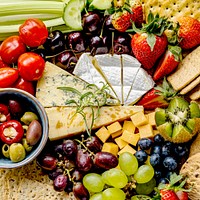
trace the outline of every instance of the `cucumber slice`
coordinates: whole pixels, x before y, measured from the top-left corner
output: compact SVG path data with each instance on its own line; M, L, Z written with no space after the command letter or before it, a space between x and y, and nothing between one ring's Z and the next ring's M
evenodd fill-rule
M65 21L66 25L73 29L74 30L82 30L83 28L82 29L81 13L84 8L85 3L84 2L83 0L70 0L68 4L65 6L64 11L63 20Z
M90 5L90 7L93 7L100 10L105 10L111 8L112 4L112 0L93 0Z

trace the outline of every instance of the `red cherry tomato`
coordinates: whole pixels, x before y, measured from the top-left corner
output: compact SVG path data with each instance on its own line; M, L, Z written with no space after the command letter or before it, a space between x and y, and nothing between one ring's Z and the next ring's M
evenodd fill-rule
M39 79L41 77L45 67L45 60L39 55L35 53L31 52L28 52L21 55L18 60L18 68L20 76L24 79L28 81L35 81Z
M7 67L11 67L8 65L4 62L3 61L1 57L0 58L0 68Z
M33 18L34 19L29 19L24 22L19 28L19 34L25 44L30 47L37 47L43 44L48 36L48 32L47 28L44 23L40 20L39 19L35 19Z
M0 88L10 87L18 78L19 75L19 71L16 69L8 67L3 67L5 68L0 68Z
M16 120L9 120L11 121L3 122L0 126L0 135L1 141L5 143L11 145L9 144L20 142L23 137L24 133L24 130L21 124L21 123Z
M21 77L19 77L17 81L12 85L12 87L20 89L30 93L30 94L35 95L35 90L34 83L30 81L25 80Z
M18 57L22 54L26 52L26 48L25 44L24 44L19 36L11 36L9 37L3 41L0 47L0 55L4 63L9 64L16 63L18 59Z

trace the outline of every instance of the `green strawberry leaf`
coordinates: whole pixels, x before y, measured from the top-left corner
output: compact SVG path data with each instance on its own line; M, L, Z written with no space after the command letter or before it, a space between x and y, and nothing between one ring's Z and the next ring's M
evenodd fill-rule
M147 42L150 47L151 51L153 51L156 41L156 36L155 35L151 33L147 33L148 37L147 35Z
M176 61L178 62L182 60L182 51L181 47L177 46L168 45L168 50L173 54Z

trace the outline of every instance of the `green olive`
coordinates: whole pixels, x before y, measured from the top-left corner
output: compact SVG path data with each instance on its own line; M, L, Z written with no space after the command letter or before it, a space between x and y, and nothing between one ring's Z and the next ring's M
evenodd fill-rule
M30 146L27 142L26 138L23 138L22 141L22 143L26 151L26 152L30 152L32 150L33 146Z
M40 123L36 120L33 120L30 124L26 133L26 139L29 145L33 146L34 145L40 140L42 133L42 127Z
M18 162L22 160L26 157L26 152L24 146L20 143L14 143L10 145L10 150L9 152L11 161L14 162Z
M4 144L2 147L2 153L6 158L10 158L10 153L9 155L10 147L8 144Z
M28 125L34 120L38 120L38 117L35 113L31 112L25 112L23 116L22 116L20 120L22 121L20 122L22 122L27 125Z

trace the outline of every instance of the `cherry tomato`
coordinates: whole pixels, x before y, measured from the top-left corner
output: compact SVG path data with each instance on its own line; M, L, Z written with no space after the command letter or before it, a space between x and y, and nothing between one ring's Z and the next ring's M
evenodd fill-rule
M3 122L0 126L0 135L1 141L9 145L13 143L15 143L20 142L23 137L24 133L24 130L21 124L21 123L16 120L10 120L6 122Z
M19 57L18 62L18 68L20 76L24 79L28 81L35 81L39 79L41 77L45 67L45 60L39 55L35 53L31 52L26 52Z
M11 36L9 37L3 41L0 47L0 55L4 63L9 64L16 63L18 59L18 57L22 54L26 52L26 46L22 41L22 39L18 36Z
M16 69L8 67L3 67L5 68L0 68L0 88L3 88L11 86L18 78L19 74L19 71Z
M11 67L8 65L4 62L3 61L1 57L0 58L0 68L7 67Z
M0 122L4 122L10 120L11 118L8 106L4 105L5 104L0 104Z
M33 82L25 80L21 77L19 77L17 81L12 85L12 87L20 89L30 93L30 94L35 95L35 87Z
M41 20L32 18L33 19L27 19L19 28L19 34L25 44L30 47L37 47L43 44L48 36L48 30L44 23Z

